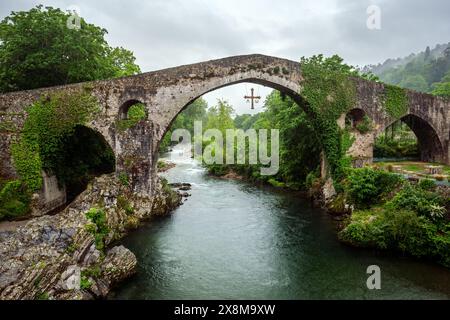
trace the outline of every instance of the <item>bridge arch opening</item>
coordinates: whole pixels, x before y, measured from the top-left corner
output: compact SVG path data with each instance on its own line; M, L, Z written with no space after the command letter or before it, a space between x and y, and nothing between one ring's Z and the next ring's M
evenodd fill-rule
M148 117L148 110L145 104L139 100L134 99L130 99L125 102L120 106L119 110L118 119L121 120L131 120L135 118L147 119Z
M261 74L261 78L255 77L242 78L238 80L231 81L224 77L219 84L215 83L212 87L204 86L192 93L194 97L177 106L177 112L172 116L168 125L164 128L162 137L157 142L154 154L158 158L158 149L159 151L161 142L173 126L174 123L179 115L187 108L200 98L214 91L237 85L247 83L269 88L273 90L279 91L284 100L287 96L298 105L302 111L304 111L309 116L313 115L307 102L297 91L299 91L298 83L287 85L277 77L274 77L275 80L270 80L265 78L265 74ZM243 101L244 97L242 97Z
M234 128L246 131L251 128L258 128L265 129L261 125L268 120L273 120L274 114L279 112L277 121L286 123L294 118L302 121L300 125L289 128L290 132L283 131L280 138L280 162L285 162L286 158L290 160L290 165L273 176L268 177L267 180L281 180L285 181L294 180L294 177L300 177L301 183L305 183L307 174L314 171L320 177L321 151L320 144L316 136L311 134L313 130L307 103L300 95L290 88L274 83L257 79L247 79L218 86L212 89L205 90L181 107L164 132L164 136L158 143L153 164L158 164L158 151L164 152L169 150L164 148L171 139L172 130L178 127L181 118L188 114L192 115L205 102L202 98L214 92L245 83L249 89L254 85L264 85L268 90L267 98L256 89L254 92L255 96L261 96L259 104L254 113L251 113L251 107L244 97L247 92L241 91L239 97L241 104L248 112L241 111L233 115L233 122ZM305 138L315 142L307 149L300 149L299 145L305 142L301 139ZM198 120L208 121L208 114L196 113L201 116ZM219 168L215 168L213 172L226 173ZM209 101L208 107L218 106L213 102ZM226 95L219 94L223 99L228 100ZM275 124L271 129L280 129ZM238 169L250 170L243 166ZM248 174L248 172L238 172L238 174ZM284 112L284 120L280 114ZM204 123L204 128L209 126ZM262 119L263 116L270 119ZM284 138L290 136L289 140Z
M358 125L362 123L367 116L365 111L359 108L355 108L346 113L345 122L346 127L353 129L357 129Z
M104 174L113 173L115 170L115 158L113 150L101 133L91 128L82 125L78 125L71 134L65 136L62 141L63 147L63 152L61 152L62 159L60 160L61 166L57 168L58 172L56 172L59 182L65 185L68 203L85 190L88 184L93 178Z
M435 130L428 122L417 116L411 114L402 118L401 121L407 124L408 126L414 133L417 138L419 151L420 155L420 160L428 162L444 162L444 151L443 146Z
M413 114L409 114L387 126L378 136L376 140L374 153L376 157L385 157L389 158L390 153L394 155L393 157L400 158L405 158L411 160L419 160L425 162L429 162L436 163L445 162L444 148L436 131L427 121ZM379 146L383 146L384 150ZM397 155L395 156L395 151Z

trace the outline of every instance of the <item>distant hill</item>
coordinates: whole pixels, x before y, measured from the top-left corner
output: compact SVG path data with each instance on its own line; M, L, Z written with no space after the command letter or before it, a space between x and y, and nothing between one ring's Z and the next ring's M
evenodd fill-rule
M381 81L417 91L428 92L438 94L436 90L443 87L443 84L447 85L450 80L450 42L446 44L438 44L431 50L429 46L423 51L419 53L412 53L404 58L389 59L382 63L377 65L370 65L363 68L363 71L367 72L370 71L379 77Z

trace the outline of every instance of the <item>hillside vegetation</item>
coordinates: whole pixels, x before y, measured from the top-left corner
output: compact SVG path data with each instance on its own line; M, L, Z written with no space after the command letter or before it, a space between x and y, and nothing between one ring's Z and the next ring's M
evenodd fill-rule
M364 71L366 72L370 71L379 77L381 81L402 87L418 91L430 93L441 96L450 97L450 43L445 44L438 44L431 50L429 46L423 51L419 53L411 53L408 57L386 60L383 64L365 66Z

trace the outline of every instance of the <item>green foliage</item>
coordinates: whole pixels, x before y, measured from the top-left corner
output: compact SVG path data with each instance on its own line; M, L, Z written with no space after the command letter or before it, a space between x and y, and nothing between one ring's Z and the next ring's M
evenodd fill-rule
M358 246L398 250L409 254L416 257L426 257L435 260L450 268L450 252L448 249L450 246L450 223L444 223L436 224L424 216L420 216L416 212L406 209L396 209L391 207L374 209L368 211L357 211L353 213L348 224L339 234L340 239Z
M123 186L129 186L129 179L128 175L124 172L120 172L122 173L119 173L118 178L120 182Z
M442 219L446 211L445 206L445 200L436 193L423 189L424 183L423 183L417 187L407 184L400 192L396 194L394 198L386 204L386 205L395 209L404 209L413 211L422 216L424 216L432 220L437 220ZM428 187L428 182L425 186Z
M423 179L419 181L418 186L420 188L427 191L431 191L435 189L436 187L435 181L431 179Z
M279 172L275 178L280 181L290 185L297 183L304 187L304 182L308 173L316 169L320 160L321 147L314 129L309 117L301 107L294 102L291 98L282 96L279 92L276 91L267 97L265 104L266 112L260 115L259 119L255 123L254 127L261 129L265 129L276 128L280 130L280 165Z
M383 158L419 158L419 150L417 138L414 134L406 125L395 123L386 129L385 132L376 138L374 146L374 157Z
M145 105L141 103L138 103L131 106L130 107L127 112L127 118L125 119L118 120L117 124L119 131L124 131L135 126L140 122L146 119L147 115L147 113Z
M100 277L102 273L101 269L99 265L94 265L94 266L87 268L82 271L81 272L81 276L87 278L98 278Z
M80 22L81 26L80 30L67 28L67 22L72 14L50 7L44 7L40 5L30 10L13 12L0 22L0 92L29 89L117 77L139 73L140 69L135 63L133 53L122 48L111 48L105 40L106 30L88 23L82 18Z
M20 178L30 191L36 191L40 189L42 185L42 163L41 158L39 152L39 146L37 142L30 139L22 138L16 143L12 144L11 149L12 157L14 162L14 166Z
M166 179L164 178L159 178L161 179L162 189L168 200L167 203L171 203L174 204L179 203L179 193L173 190Z
M244 131L249 129L252 128L256 121L258 121L261 116L261 113L260 113L253 115L247 114L237 115L234 119L234 126L239 129L243 129Z
M432 89L432 94L446 98L450 98L450 70L449 70L445 77L441 80L441 82L435 83L432 85L433 91Z
M379 218L377 212L373 210L369 211L357 211L352 214L350 222L339 234L340 239L358 246L367 247L377 247L385 250L389 245L389 240L387 239L387 235L385 231L385 221Z
M209 172L215 175L224 175L231 170L252 180L257 180L274 185L287 187L296 189L303 188L306 175L317 167L320 157L320 146L311 123L307 115L293 100L274 90L267 98L264 105L265 111L253 116L247 115L237 116L231 121L232 110L226 104L220 113L219 106L208 111L207 117L208 121L204 128L212 128L218 124L227 124L219 127L222 132L237 127L244 130L253 129L280 129L280 165L279 172L274 176L269 177L260 175L260 165L241 164L225 165L216 164L207 166ZM250 145L246 144L247 153ZM205 141L205 145L210 143Z
M418 74L414 75L410 75L408 76L399 83L399 87L406 88L422 92L427 92L428 90L428 85L425 79L422 75Z
M222 134L225 138L227 129L234 129L234 122L232 116L234 112L233 108L227 101L223 100L218 100L217 106L212 106L208 111L207 116L207 120L206 125L204 129L206 130L211 129L217 129L222 132Z
M376 170L369 168L359 168L355 169L350 169L345 184L344 182L345 190L348 194L351 201L358 207L363 208L373 204L379 203L381 201L404 182L404 180L401 176L381 170Z
M307 189L312 189L314 184L316 183L316 181L320 179L320 178L317 172L315 171L311 171L306 177L305 181L305 185Z
M80 285L80 289L83 290L89 290L92 286L93 285L89 278L85 276L81 276Z
M38 294L37 293L36 300L49 300L49 294L47 292L43 292Z
M370 132L373 128L372 122L370 118L369 117L365 115L361 121L356 125L356 129L362 134L364 134Z
M86 230L94 236L96 247L98 250L103 251L105 247L105 238L109 233L109 228L107 224L107 220L105 212L103 209L96 208L92 208L86 213L86 217L91 223L86 226Z
M161 160L160 159L157 163L157 168L159 169L163 169L167 167L168 166L166 162Z
M132 120L136 121L140 121L146 118L146 112L145 105L141 103L139 103L130 107L127 114L129 119Z
M286 184L282 182L275 180L277 179L270 178L269 180L268 178L268 183L274 187L278 188L282 188L286 187Z
M337 124L337 119L355 105L356 93L355 83L349 78L352 76L359 76L358 72L352 67L343 63L343 59L336 55L329 58L324 58L321 54L310 58L301 58L301 68L302 74L305 80L301 94L308 103L310 108L314 115L311 119L320 144L323 149L329 165L332 176L337 181L341 180L344 175L344 168L341 167L341 159L346 153L341 144L342 134Z
M0 133L13 133L17 132L17 126L14 122L10 120L2 119L2 121L0 123ZM1 112L0 114L1 116Z
M397 85L401 87L424 92L430 92L436 95L448 96L450 87L448 84L450 80L446 76L450 71L450 53L449 44L437 45L432 51L427 47L426 51L416 54L412 54L402 59L388 59L384 64L373 67L372 71L378 75L382 81L393 85Z
M14 218L25 215L29 212L29 207L31 200L31 196L26 186L24 186L22 182L17 180L7 182L4 186L0 186L0 220L10 218Z
M385 84L384 105L386 111L392 118L399 119L406 114L408 107L408 102L405 90L399 87L387 84Z
M47 98L42 98L27 109L28 116L25 122L20 138L12 147L12 156L19 175L31 191L37 191L42 185L41 170L55 174L60 182L64 183L66 179L66 171L67 167L64 160L65 156L64 141L65 137L72 135L78 125L82 125L92 118L99 109L98 104L96 99L88 93L82 92L69 93L63 92L53 94L53 95Z
M194 136L194 121L201 121L206 124L206 114L207 104L205 100L201 98L198 98L186 107L176 118L169 129L164 136L162 140L159 148L160 152L167 152L169 148L172 144L171 137L173 131L177 129L184 129L188 130L191 134L191 136Z

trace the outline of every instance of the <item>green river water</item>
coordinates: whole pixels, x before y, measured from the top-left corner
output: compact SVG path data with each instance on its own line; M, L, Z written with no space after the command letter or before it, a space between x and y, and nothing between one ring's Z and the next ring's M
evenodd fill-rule
M188 158L183 160L177 160L177 166L163 175L171 182L187 182L192 184L191 197L170 216L153 220L124 239L122 243L137 255L139 263L138 272L111 295L112 299L434 299L450 299L450 271L438 265L392 254L348 247L337 240L336 231L336 222L322 210L311 207L309 202L292 193L254 186L244 182L218 179L207 175L202 167L194 160ZM381 269L381 290L369 290L366 285L367 275L366 270L369 265L378 265Z

